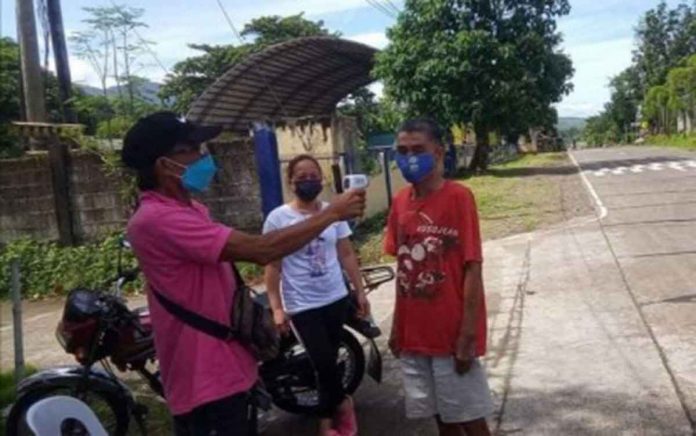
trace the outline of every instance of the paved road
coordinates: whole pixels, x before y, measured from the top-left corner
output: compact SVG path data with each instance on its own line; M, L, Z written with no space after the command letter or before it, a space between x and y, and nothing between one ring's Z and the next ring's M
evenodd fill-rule
M659 363L678 399L685 418L689 420L692 432L696 411L696 183L696 154L665 149L631 147L615 149L591 150L575 153L576 158L606 211L606 215L602 220L602 230L620 272L624 286L639 314L649 338L645 349L634 350L630 357L638 361L644 351L659 354Z

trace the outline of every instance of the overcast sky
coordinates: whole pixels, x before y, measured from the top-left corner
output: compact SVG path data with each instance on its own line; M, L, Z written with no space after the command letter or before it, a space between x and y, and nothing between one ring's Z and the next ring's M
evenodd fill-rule
M630 65L634 29L640 16L647 10L656 6L658 0L571 0L572 11L570 15L561 19L559 25L565 39L563 48L571 56L575 68L574 91L557 106L560 116L590 116L600 111L609 96L608 79ZM157 42L153 48L166 68L195 52L187 48L186 43L228 44L237 42L215 0L114 0L118 3L146 9L143 20L150 26L141 32L146 39ZM252 18L264 15L285 15L303 12L308 19L323 20L329 29L341 32L346 37L380 48L389 44L384 31L396 22L393 17L374 8L365 0L222 0L232 20L239 29ZM63 0L64 25L68 33L84 28L81 22L87 15L81 9L87 6L109 6L113 0ZM14 0L0 0L2 13L0 35L16 37ZM85 62L71 56L70 61L74 82L98 85L97 76ZM166 73L147 55L141 59L145 64L137 74L160 82ZM669 0L671 6L678 4L679 0ZM402 1L392 1L400 8Z

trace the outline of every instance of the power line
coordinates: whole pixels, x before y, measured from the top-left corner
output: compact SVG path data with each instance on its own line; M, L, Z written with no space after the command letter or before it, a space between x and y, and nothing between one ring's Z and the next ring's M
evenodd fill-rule
M401 12L400 10L392 0L383 0L385 5L387 5L394 13L398 14Z
M216 0L218 5L222 12L225 18L232 30L235 35L240 42L240 43L245 44L246 42L245 40L232 21L227 12L224 6L221 1L222 0Z
M397 18L393 11L376 0L366 0L368 4L387 16L391 18Z

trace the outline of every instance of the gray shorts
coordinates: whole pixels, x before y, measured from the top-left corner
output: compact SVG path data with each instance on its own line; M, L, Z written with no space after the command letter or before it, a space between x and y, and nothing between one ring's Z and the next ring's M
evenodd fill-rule
M413 419L432 417L438 414L443 423L462 423L488 417L493 413L494 407L484 368L477 358L473 363L471 369L466 373L460 376L455 370L454 357L438 357L410 354L405 354L399 359L401 364L405 396L406 416Z

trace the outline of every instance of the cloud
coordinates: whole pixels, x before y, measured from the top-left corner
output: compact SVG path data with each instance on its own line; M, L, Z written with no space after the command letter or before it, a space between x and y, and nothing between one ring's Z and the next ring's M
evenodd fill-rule
M389 41L385 33L383 32L371 32L373 33L356 34L358 35L348 36L345 38L368 45L378 49L383 49L388 45Z
M566 51L572 59L575 71L572 81L574 85L574 91L557 105L560 116L588 116L593 115L602 110L604 103L610 99L610 91L608 87L609 79L631 65L631 61L633 45L633 39L629 37L578 45L566 44Z

